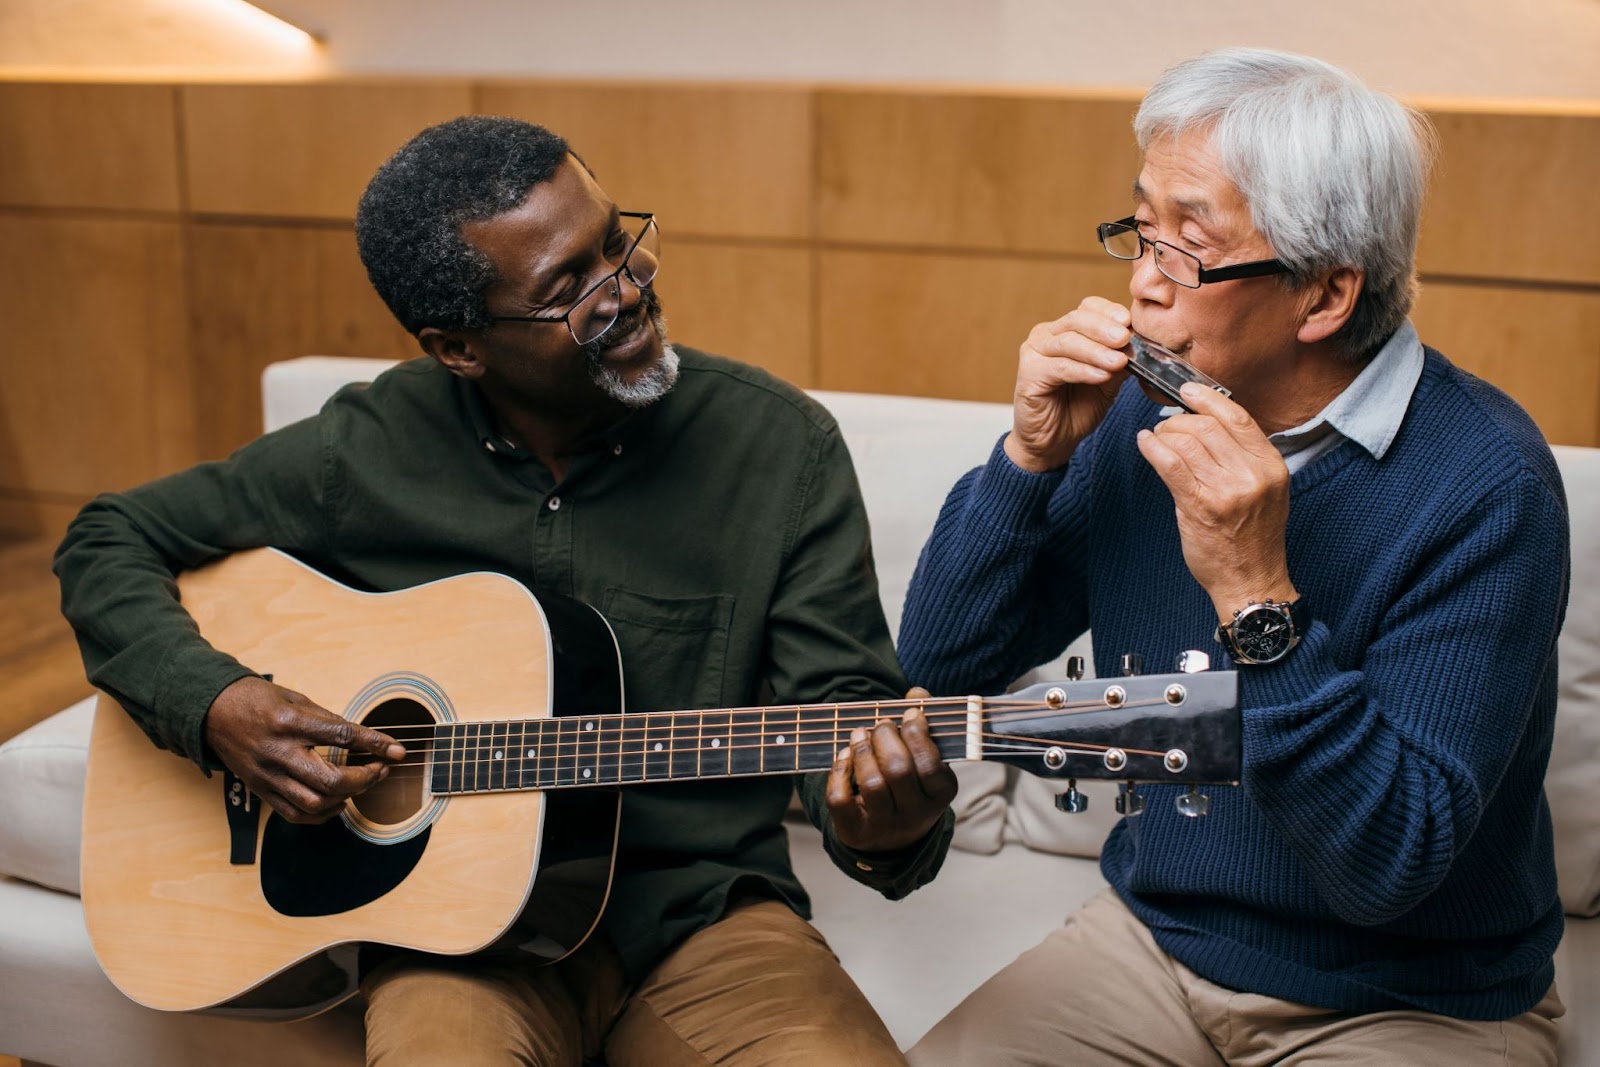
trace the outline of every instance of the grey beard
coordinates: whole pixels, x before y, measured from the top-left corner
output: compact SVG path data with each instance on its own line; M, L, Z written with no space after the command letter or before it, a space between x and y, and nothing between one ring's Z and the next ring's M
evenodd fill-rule
M601 362L605 347L596 341L584 347L585 364L592 381L608 396L631 409L643 408L659 400L673 388L679 377L679 357L671 345L665 342L666 322L658 307L650 309L649 315L652 326L663 339L663 353L661 358L638 378L632 381L627 380L615 370Z

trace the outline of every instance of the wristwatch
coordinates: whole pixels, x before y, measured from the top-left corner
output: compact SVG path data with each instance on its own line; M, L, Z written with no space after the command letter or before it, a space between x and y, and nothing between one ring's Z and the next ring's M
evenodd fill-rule
M1254 602L1235 612L1232 620L1217 627L1215 637L1237 664L1264 665L1281 661L1297 645L1311 624L1311 616L1307 599L1303 596L1291 604L1270 600Z

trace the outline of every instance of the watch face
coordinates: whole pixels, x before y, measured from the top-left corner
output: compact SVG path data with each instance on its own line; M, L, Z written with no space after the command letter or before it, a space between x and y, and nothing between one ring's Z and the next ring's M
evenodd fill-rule
M1235 647L1249 662L1262 663L1272 662L1287 654L1294 644L1294 629L1287 611L1274 606L1252 605L1233 622L1231 633Z

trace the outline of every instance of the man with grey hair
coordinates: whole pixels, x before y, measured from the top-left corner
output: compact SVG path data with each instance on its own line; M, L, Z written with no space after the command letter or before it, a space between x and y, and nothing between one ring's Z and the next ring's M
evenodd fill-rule
M1134 121L1143 156L1131 216L1098 229L1107 252L1131 263L1130 306L1091 296L1059 320L1035 326L1020 350L1012 432L950 494L909 591L899 650L910 680L939 692L994 692L1092 627L1101 675L1128 649L1160 664L1198 648L1238 671L1243 735L1241 787L1213 790L1209 816L1195 819L1176 786L1145 787L1142 814L1122 819L1101 852L1109 888L957 1007L912 1050L913 1064L1555 1063L1557 1000L1551 959L1562 934L1549 815L1542 791L1557 698L1555 644L1568 596L1568 518L1552 455L1535 426L1508 397L1423 346L1408 321L1429 141L1419 118L1334 66L1282 53L1232 49L1195 58L1163 74ZM1127 368L1139 337L1160 343L1232 393L1188 383L1170 399L1138 389Z

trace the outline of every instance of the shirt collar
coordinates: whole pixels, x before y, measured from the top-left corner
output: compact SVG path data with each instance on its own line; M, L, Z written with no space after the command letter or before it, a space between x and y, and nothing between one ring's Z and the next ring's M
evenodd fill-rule
M1269 439L1287 456L1319 444L1330 434L1356 441L1376 459L1381 459L1395 439L1424 366L1423 346L1413 325L1408 320L1397 330L1345 389L1309 421L1271 435ZM1162 418L1180 413L1185 409L1168 405L1159 411Z
M532 453L499 432L491 411L480 390L470 382L451 375L475 438L481 448L498 458L515 461L526 461L534 458ZM640 443L655 415L655 410L672 399L675 388L663 398L643 408L631 412L614 424L578 443L579 450L607 450L618 456L622 456L624 444L631 453Z
M1424 366L1423 348L1414 326L1406 320L1349 385L1320 412L1304 423L1270 436L1274 443L1292 450L1298 445L1316 440L1330 429L1345 438L1357 442L1376 459L1381 459L1395 439Z

